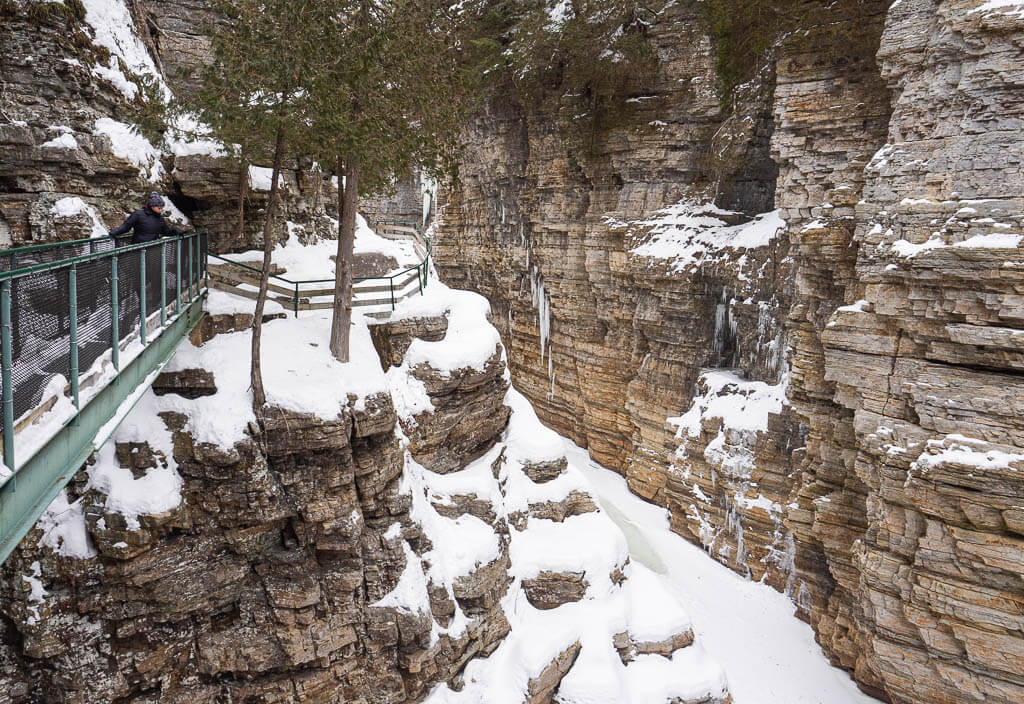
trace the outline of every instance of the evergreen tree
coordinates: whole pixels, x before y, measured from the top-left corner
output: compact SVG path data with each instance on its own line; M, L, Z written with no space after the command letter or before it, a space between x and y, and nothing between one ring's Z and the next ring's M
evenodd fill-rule
M310 76L312 110L310 114L309 151L322 163L331 164L338 175L338 246L330 350L339 361L348 361L352 305L352 275L353 249L358 196L386 191L415 166L432 175L452 169L455 143L469 91L468 73L459 67L463 49L459 41L462 7L434 0L319 0L315 29L320 47L320 64Z
M319 46L306 29L314 14L308 3L285 0L218 0L217 7L228 19L215 27L212 36L213 61L203 71L201 88L188 104L225 144L238 146L241 162L240 199L242 195L248 156L256 159L270 157L272 161L271 189L263 229L264 259L253 323L251 368L254 408L259 412L266 400L261 371L261 331L273 245L272 224L278 206L280 173L288 145L301 143L306 136L309 91L304 82L317 63Z
M666 0L485 0L478 9L476 25L482 39L501 45L500 61L491 73L490 87L503 99L511 92L521 103L550 114L561 127L565 138L578 148L588 148L606 130L628 120L631 105L626 99L648 92L657 76L658 57L647 36L647 29L666 5Z

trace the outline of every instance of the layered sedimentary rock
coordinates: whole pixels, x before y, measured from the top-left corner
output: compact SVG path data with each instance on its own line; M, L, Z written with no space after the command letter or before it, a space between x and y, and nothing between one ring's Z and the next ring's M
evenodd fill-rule
M148 83L156 93L166 90L186 99L197 86L203 66L211 60L209 30L222 20L209 0L189 2L114 2L101 11L85 9L81 3L41 2L4 2L0 8L0 73L5 81L0 99L0 247L90 237L119 225L127 213L142 206L150 190L161 191L194 227L209 230L212 251L238 251L261 246L264 215L270 190L269 154L246 154L245 162L202 135L190 119L175 123L143 91ZM328 236L336 229L337 191L331 179L288 156L283 173L281 208L271 230L275 238ZM367 200L365 210L371 219L421 220L423 203L418 182L400 185L402 197ZM186 220L171 211L171 219L181 227ZM240 230L238 204L240 196L244 202Z
M664 503L665 466L675 446L664 419L679 413L702 366L717 364L712 351L716 307L745 288L732 265L708 266L691 279L675 275L658 261L629 255L627 241L642 237L626 224L685 198L706 203L716 196L716 174L724 182L743 181L750 186L742 191L754 211L769 209L775 168L765 151L770 128L763 91L752 91L752 103L741 118L729 119L716 97L713 49L701 28L697 7L687 3L671 5L650 32L664 66L650 93L624 106L632 112L628 127L611 131L593 154L577 159L550 114L533 114L511 103L491 104L465 131L466 148L458 187L448 191L434 250L441 275L454 286L481 291L491 299L494 320L508 346L515 385L530 397L545 422L589 449L596 460L624 472L640 494ZM704 149L719 133L735 135L711 165ZM785 254L765 251L753 267ZM763 143L765 149L746 159L750 143ZM724 206L738 206L730 194L721 195ZM682 342L678 330L689 331Z
M1024 312L1020 298L1024 192L1020 128L1024 11L1013 3L919 2L899 3L890 8L878 56L882 75L893 94L888 140L866 167L863 200L856 205L856 287L822 333L826 380L835 383L835 399L850 416L847 457L864 494L863 532L852 548L848 568L834 571L838 581L856 578L856 606L863 612L852 625L863 659L895 701L1017 701L1024 697L1024 637L1019 618L1024 589L1020 574L1024 547L1013 509L1022 496L1019 361L1017 339ZM837 525L843 514L818 519Z
M422 529L410 519L411 494L399 488L406 456L394 432L396 416L389 396L380 395L330 421L292 411L269 408L261 424L227 451L192 439L186 414L164 413L150 421L165 424L173 438L172 456L146 436L116 444L116 462L140 479L172 464L181 475L180 502L166 511L134 517L119 510L117 500L81 473L72 485L68 511L84 512L81 540L94 545L94 557L71 556L70 532L54 544L46 518L4 565L1 589L5 627L21 636L4 638L0 651L0 702L170 701L262 698L269 701L404 701L420 696L428 683L452 676L470 656L493 649L509 628L497 600L508 587L504 568L468 572L454 596L469 620L459 636L431 638L431 617L377 603L396 587L410 560L420 560L408 543L427 549ZM218 394L211 373L196 369L169 373L154 389L196 397ZM209 335L233 326L216 318L202 328Z
M861 657L865 643L858 644L852 632L863 617L856 595L858 577L851 552L865 530L865 489L852 469L853 415L833 400L835 388L827 382L821 335L834 311L856 293L857 277L854 268L857 256L855 206L863 196L865 166L884 142L890 113L889 96L874 59L885 20L885 3L873 3L867 16L849 16L840 37L854 52L822 52L815 42L787 44L778 66L773 151L781 166L776 201L789 225L788 233L795 260L794 306L788 311L787 330L791 349L791 376L786 396L799 423L799 436L789 438L794 451L788 495L783 495L785 531L795 545L787 584L801 616L811 621L825 650L836 663L853 670L861 685L878 694L881 688L878 678ZM829 41L828 33L817 36L820 43Z
M1017 3L906 1L898 3L866 2L834 9L831 22L782 41L759 90L740 96L738 113L763 116L767 99L772 120L734 138L752 154L769 153L779 171L762 170L787 229L766 248L725 248L681 267L678 249L657 265L639 255L672 217L659 207L710 202L755 213L774 206L735 195L751 191L749 174L728 174L717 190L707 188L712 170L688 157L714 144L710 125L723 119L715 101L708 41L675 26L672 14L649 30L663 60L662 77L687 86L643 102L629 129L609 132L589 159L573 159L544 114L493 104L472 124L462 182L448 194L437 252L443 276L489 295L509 349L513 383L532 399L544 421L587 446L595 459L625 474L634 492L670 507L673 528L735 570L788 592L833 662L850 670L865 690L898 702L1014 701L1020 698L1020 535L1016 372L1019 368L1021 199L1020 98L1024 14Z

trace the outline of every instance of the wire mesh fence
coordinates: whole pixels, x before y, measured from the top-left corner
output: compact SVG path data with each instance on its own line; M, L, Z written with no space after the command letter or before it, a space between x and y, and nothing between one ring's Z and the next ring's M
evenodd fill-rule
M77 266L78 332L79 362L80 369L83 375L93 368L97 361L104 357L112 348L112 305L111 292L112 258L103 258L81 262Z
M124 246L128 241L122 238L117 240L111 237L98 237L59 243L52 243L26 246L0 251L0 271L13 271L39 265L54 263L69 259L102 252L112 251L117 246Z
M12 340L13 366L11 371L14 388L14 414L19 417L40 403L45 389L53 380L62 388L70 377L69 316L66 302L68 295L68 266L33 273L14 280L11 287L12 310Z
M205 235L193 234L181 237L163 239L141 245L114 247L111 239L0 251L0 284L5 301L2 307L4 399L4 448L9 449L8 435L63 394L77 402L80 380L97 375L107 362L117 366L116 343L118 351L134 340L146 344L147 331L142 328L147 319L150 329L168 321L183 310L177 303L179 290L183 303L192 298L186 295L191 282L197 295L205 269Z

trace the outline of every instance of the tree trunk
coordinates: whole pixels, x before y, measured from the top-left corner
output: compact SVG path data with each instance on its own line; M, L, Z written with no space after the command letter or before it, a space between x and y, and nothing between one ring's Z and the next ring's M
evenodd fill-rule
M279 127L276 136L270 194L263 231L264 258L253 323L251 347L251 384L253 391L254 410L259 414L266 402L261 370L261 333L263 316L267 294L269 274L274 243L271 234L273 216L277 205L279 194L278 184L284 149L284 130Z
M339 177L338 212L339 228L338 247L336 262L335 287L330 345L331 354L339 361L345 363L350 360L350 334L352 314L353 255L360 170L358 165L350 162L345 164L339 156L337 166ZM344 182L340 177L344 172Z
M240 154L240 167L237 191L237 219L235 227L234 237L235 243L241 243L244 233L244 209L245 201L248 191L248 170L247 157L244 151Z

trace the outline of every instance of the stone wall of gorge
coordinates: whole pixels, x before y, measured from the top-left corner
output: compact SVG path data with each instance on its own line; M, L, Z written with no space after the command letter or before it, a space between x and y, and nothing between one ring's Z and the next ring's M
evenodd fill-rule
M398 419L389 394L376 394L329 421L310 414L268 407L260 423L227 449L192 437L190 414L162 410L144 398L117 435L114 457L97 456L94 462L113 463L141 484L169 468L181 475L180 503L167 511L124 514L124 488L106 487L86 469L75 476L63 505L53 505L0 569L0 702L7 704L185 701L398 702L420 700L430 685L453 678L470 658L493 651L510 628L498 601L509 587L506 538L498 561L462 574L454 587L432 583L427 612L376 603L396 589L410 563L431 548L431 537L410 514L414 497L402 483L408 458L396 431ZM507 386L499 347L486 370L452 379L424 365L416 371L428 383L435 408L411 444L412 455L426 462L454 425L473 438L473 444L455 447L446 455L448 469L458 471L497 442L510 412L502 404ZM163 373L154 384L155 392L193 399L238 393L205 369L192 368ZM200 345L250 327L252 314L209 316L192 340ZM405 336L445 337L445 319L439 324L401 329ZM456 612L464 619L460 632L440 632ZM376 335L383 349L391 347L392 331L383 326ZM466 410L479 407L494 411L473 418Z
M860 528L842 567L830 566L838 581L855 585L853 608L829 606L824 635L858 645L858 668L871 671L895 702L1019 701L1024 695L1024 630L1020 615L1024 597L1024 532L1019 520L1024 487L1020 407L1024 402L1019 341L1024 308L1020 236L1024 231L1024 147L1019 139L1024 107L1024 11L1019 4L918 0L894 4L889 11L878 57L882 77L892 92L892 111L886 143L865 168L863 199L855 205L856 284L821 335L826 381L835 385L834 399L850 421L843 444L849 486L817 500L816 531L824 535L852 522L849 506L864 506L855 516Z
M209 230L212 251L237 251L261 247L263 225L268 198L270 155L250 155L244 169L237 158L216 151L194 135L165 133L172 140L164 143L153 130L131 130L146 110L141 95L142 76L162 79L176 96L185 97L196 88L202 66L210 60L209 27L221 20L209 0L112 3L107 15L82 15L61 3L32 2L6 2L0 9L0 75L4 76L0 99L0 247L84 238L119 225L128 213L142 206L149 191L158 190L198 227ZM284 241L292 230L301 236L330 237L336 228L331 219L337 212L337 190L330 179L289 157L283 169L281 210L273 225L274 238ZM361 207L369 219L419 220L423 212L419 183L400 183L394 196L364 200ZM241 232L237 230L239 192L245 199ZM122 54L141 63L126 62L110 52L116 42ZM113 22L100 33L92 23Z
M630 125L607 133L597 149L585 158L572 153L549 115L533 114L512 103L491 103L468 125L458 185L444 192L434 256L442 278L454 286L480 291L491 299L493 318L507 343L515 384L530 398L547 424L589 449L596 460L627 475L637 493L664 504L665 467L676 445L664 419L681 413L701 368L714 364L715 313L723 299L752 300L738 316L756 319L759 299L775 297L786 285L748 281L735 265L742 253L719 257L687 278L657 259L630 255L628 242L639 242L647 228L636 220L684 199L705 205L720 195L725 207L735 206L726 185L741 181L749 185L742 193L754 211L770 210L775 168L766 148L771 129L768 74L739 114L728 117L716 95L713 47L701 28L697 6L690 3L671 4L650 32L663 65L652 93L633 103ZM748 273L770 259L769 275L784 280L785 243L756 252ZM742 338L756 337L756 326L736 326ZM707 151L712 143L719 145L720 161L710 160Z
M867 692L897 702L1014 701L1020 697L1021 557L1018 405L1021 204L1020 99L1024 12L1014 3L908 1L852 3L835 11L833 24L782 42L761 88L742 95L739 110L755 128L733 135L732 153L769 154L778 172L759 166L775 197L752 208L734 195L752 187L742 175L717 181L719 171L694 158L734 125L716 104L710 45L684 10L650 29L663 61L662 86L675 86L643 105L629 127L609 132L591 160L575 159L547 116L506 103L489 105L470 126L461 182L448 191L436 251L442 278L486 294L509 351L514 384L531 398L545 422L589 448L593 459L624 474L634 492L669 508L674 529L738 572L787 592L833 662L848 669ZM712 256L654 259L639 254L671 218L658 210L675 202L708 203L754 212L776 207L787 228L765 248L722 248Z

